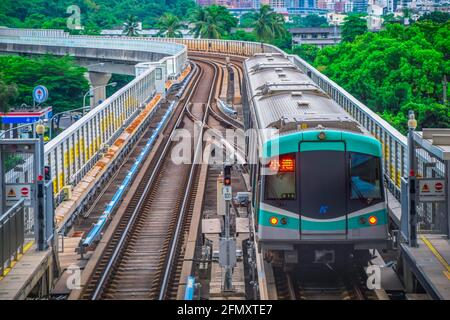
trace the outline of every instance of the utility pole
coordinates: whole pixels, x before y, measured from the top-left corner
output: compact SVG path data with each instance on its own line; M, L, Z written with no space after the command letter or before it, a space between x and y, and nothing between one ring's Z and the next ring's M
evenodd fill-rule
M225 268L225 275L224 280L223 291L232 291L232 270L235 265L236 261L236 245L234 240L231 236L230 223L230 209L232 197L231 180L231 165L224 165L224 177L223 190L222 190L225 203L224 231L224 238L220 239L219 261L220 265Z
M416 200L416 165L414 141L414 131L417 126L417 122L415 118L414 111L410 110L409 112L408 129L408 138L409 172L409 177L408 181L409 189L409 212L410 234L410 247L417 247L417 223Z

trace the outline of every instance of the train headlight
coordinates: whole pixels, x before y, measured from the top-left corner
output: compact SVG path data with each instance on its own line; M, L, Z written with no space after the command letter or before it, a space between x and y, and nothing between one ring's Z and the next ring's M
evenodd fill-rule
M366 222L366 218L364 217L360 217L359 221L361 225L362 224L365 224Z
M370 216L368 220L371 225L376 225L378 220L376 219L378 218L374 216Z
M322 133L321 131L318 135L318 139L321 140L325 140L326 138L326 133L322 131Z
M287 219L288 218L284 217L280 219L280 221L282 225L286 225L287 223Z
M271 217L270 219L270 223L273 225L277 225L278 223L278 218L274 217Z

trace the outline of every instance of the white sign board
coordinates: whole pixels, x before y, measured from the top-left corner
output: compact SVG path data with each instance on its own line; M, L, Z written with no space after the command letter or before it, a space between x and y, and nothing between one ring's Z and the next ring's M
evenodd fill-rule
M25 206L31 206L31 186L28 184L6 184L5 187L5 195L6 205L8 206L12 206L17 202L22 199L25 199Z
M230 186L223 186L222 192L223 194L224 200L229 201L227 200L232 200L232 187Z
M446 190L445 179L426 178L418 179L418 184L419 202L439 202L446 201Z

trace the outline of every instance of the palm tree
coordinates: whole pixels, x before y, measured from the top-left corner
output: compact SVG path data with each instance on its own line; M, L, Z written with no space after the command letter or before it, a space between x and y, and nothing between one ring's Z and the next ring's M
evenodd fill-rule
M261 41L267 41L275 37L281 37L285 35L286 31L284 25L284 21L283 17L279 14L275 13L272 8L268 5L263 5L257 13L255 13L255 21L253 25L257 38Z
M195 25L191 30L191 32L196 38L201 37L199 38L217 39L221 37L225 32L225 28L224 23L221 18L219 12L215 10L208 10L208 8L198 7L193 13L190 18L190 21Z
M285 27L285 22L284 17L280 14L274 13L272 17L272 22L271 26L275 37L284 37L287 31Z
M139 25L138 21L136 20L139 19L135 16L129 15L126 21L123 25L123 34L130 37L134 37L139 35L138 31Z
M167 13L160 17L160 18L157 24L157 26L159 29L158 36L166 37L171 38L182 38L183 36L180 30L180 29L184 27L182 23L179 21L178 17L170 13Z

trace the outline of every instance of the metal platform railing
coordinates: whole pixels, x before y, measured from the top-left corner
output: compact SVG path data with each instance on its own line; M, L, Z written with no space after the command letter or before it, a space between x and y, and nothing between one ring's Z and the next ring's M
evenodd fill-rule
M22 199L0 217L0 277L4 275L5 269L10 267L13 261L16 260L19 254L23 253L24 239L25 230L24 225L24 218L25 212L24 199Z

